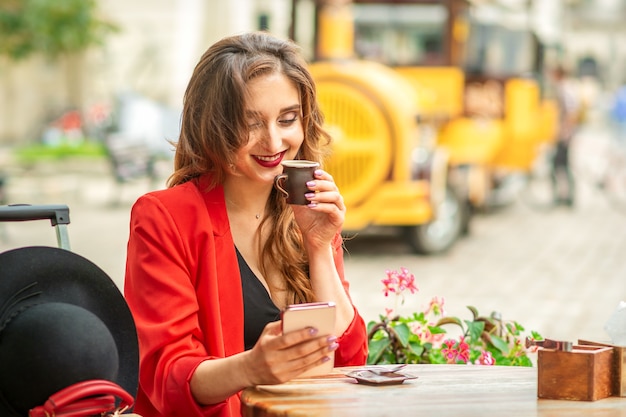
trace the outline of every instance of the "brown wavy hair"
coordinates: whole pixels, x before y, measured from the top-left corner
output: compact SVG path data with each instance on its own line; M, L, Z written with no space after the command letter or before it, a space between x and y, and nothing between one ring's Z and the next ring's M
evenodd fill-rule
M247 94L247 84L256 77L279 72L291 80L298 89L301 103L304 139L296 158L323 162L331 138L323 128L323 116L317 104L315 84L297 45L288 40L283 40L262 31L224 38L213 45L203 55L194 70L184 96L181 131L176 147L174 172L168 180L169 188L209 173L212 187L223 184L229 165L234 163L236 151L249 141L249 133L244 113ZM308 276L308 259L305 252L300 231L282 196L273 190L266 206L266 215L259 228L272 227L272 232L265 244L258 238L261 263L261 272L265 275L271 265L277 267L284 278L291 302L297 303L313 301L313 295Z

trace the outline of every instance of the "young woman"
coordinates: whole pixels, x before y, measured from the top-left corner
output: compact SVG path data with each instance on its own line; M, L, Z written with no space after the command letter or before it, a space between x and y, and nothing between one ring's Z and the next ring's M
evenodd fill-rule
M282 172L281 160L304 159L322 162L330 137L322 129L322 117L316 101L314 83L295 45L260 32L225 38L209 48L196 66L185 94L181 133L176 147L175 168L166 189L141 196L132 208L124 292L136 322L140 346L140 386L134 411L143 416L240 416L239 391L248 386L283 383L326 361L334 350L336 366L364 365L368 351L365 324L351 301L344 276L341 231L346 208L331 175L319 168L309 183L308 205L298 206L287 205L283 196L274 188L274 178ZM317 334L317 329L306 329L282 335L279 312L289 304L330 300L336 304L337 318L333 336Z

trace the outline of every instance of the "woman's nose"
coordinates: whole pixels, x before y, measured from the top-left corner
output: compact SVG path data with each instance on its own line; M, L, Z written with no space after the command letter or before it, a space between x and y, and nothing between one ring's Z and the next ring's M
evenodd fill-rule
M266 126L263 130L263 137L261 138L261 142L264 146L270 150L278 149L281 145L282 141L281 133L277 126L270 125L266 125Z

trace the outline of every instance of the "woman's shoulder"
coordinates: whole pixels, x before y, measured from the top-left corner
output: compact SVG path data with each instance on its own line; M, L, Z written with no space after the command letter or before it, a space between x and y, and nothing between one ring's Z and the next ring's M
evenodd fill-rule
M211 189L205 188L205 182L200 179L196 179L164 189L157 190L149 192L139 197L139 200L150 200L157 201L169 206L183 206L196 205L204 201L221 200L221 187L214 187Z
M225 205L222 188L219 186L207 189L201 181L192 180L172 187L147 193L138 198L133 207L133 212L137 212L141 213L152 212L168 213L170 217L182 217L196 221L208 215L214 220L220 219L224 216L222 212L225 212Z
M135 205L146 206L158 205L166 207L170 210L178 208L183 209L198 205L202 200L200 193L196 187L191 182L187 182L170 188L155 190L147 193L140 196L135 203Z

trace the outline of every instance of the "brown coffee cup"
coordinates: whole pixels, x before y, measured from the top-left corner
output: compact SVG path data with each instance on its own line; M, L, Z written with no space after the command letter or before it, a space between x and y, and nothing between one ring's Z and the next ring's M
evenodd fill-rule
M286 198L288 204L302 205L306 205L310 202L306 199L305 194L311 192L305 183L314 179L314 172L321 165L317 162L305 160L286 160L281 163L283 167L283 173L275 177L275 186Z

